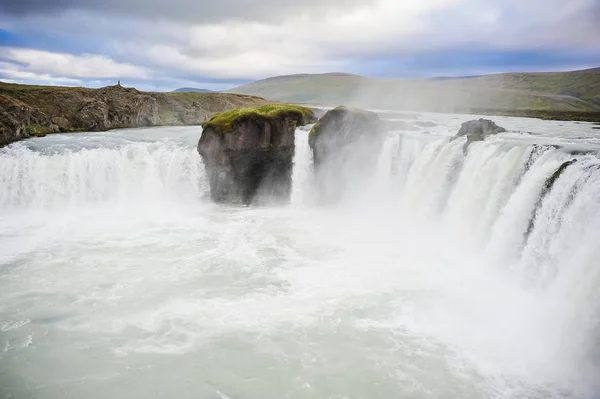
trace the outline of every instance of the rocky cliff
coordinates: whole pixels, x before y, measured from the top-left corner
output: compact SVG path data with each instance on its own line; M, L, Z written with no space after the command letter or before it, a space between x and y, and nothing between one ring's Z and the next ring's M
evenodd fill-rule
M261 202L288 202L291 193L293 160L295 149L295 127L315 122L315 115L310 109L298 106L274 104L253 108L238 109L216 115L203 125L203 130L198 146L198 150L203 159L209 180L211 196L216 202L247 204Z
M112 86L96 89L44 86L35 86L0 83L0 146L25 138L59 132L86 131L100 131L118 128L169 125L199 125L208 120L214 113L238 108L266 104L265 100L259 97L221 93L160 93L144 92L120 86Z

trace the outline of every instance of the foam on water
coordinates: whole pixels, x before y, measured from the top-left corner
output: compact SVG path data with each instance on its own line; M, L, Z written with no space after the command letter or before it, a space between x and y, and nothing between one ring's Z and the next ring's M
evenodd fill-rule
M371 184L335 207L318 207L312 199L312 163L305 130L297 130L291 205L284 207L219 207L207 201L203 166L195 150L198 128L158 128L79 135L61 135L15 143L0 152L0 394L15 397L97 397L310 398L321 397L592 398L599 393L599 300L596 288L600 282L598 231L600 227L600 163L594 155L572 155L547 143L596 149L595 138L571 139L565 130L585 137L585 125L569 124L570 130L550 122L501 118L511 132L464 149L464 141L447 139L459 123L456 116L426 115L439 124L434 135L390 131ZM576 159L541 198L548 180L565 160Z

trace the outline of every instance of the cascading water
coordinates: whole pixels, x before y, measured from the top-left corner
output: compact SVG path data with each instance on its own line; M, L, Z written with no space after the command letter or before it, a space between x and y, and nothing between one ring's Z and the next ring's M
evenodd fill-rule
M0 194L0 208L18 207L33 208L49 208L78 206L82 204L109 201L125 202L130 201L142 201L146 198L160 198L168 196L197 198L204 194L205 187L203 167L195 149L168 142L158 143L129 143L114 148L76 149L64 149L52 154L46 154L28 149L23 143L17 143L6 151L1 162L2 190Z
M371 184L336 206L320 207L313 200L312 162L305 129L297 131L292 200L288 207L231 207L210 204L203 167L195 148L198 128L154 128L94 134L53 136L17 143L0 150L0 394L4 397L99 397L313 398L317 397L592 398L599 394L600 356L600 278L598 232L600 228L600 162L594 153L598 143L590 134L581 141L549 135L556 123L504 118L511 131L538 131L542 136L509 133L466 146L464 139L450 140L456 121L442 118L436 134L390 132ZM587 151L566 151L564 144L581 146ZM572 123L573 130L586 128Z

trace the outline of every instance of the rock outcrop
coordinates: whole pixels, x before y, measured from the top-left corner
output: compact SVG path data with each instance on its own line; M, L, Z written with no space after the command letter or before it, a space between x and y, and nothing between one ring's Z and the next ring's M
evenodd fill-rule
M487 136L503 132L506 132L506 129L497 125L493 121L481 118L478 120L474 120L463 123L456 137L467 136L467 142L466 146L476 141L480 141L484 140Z
M341 106L327 112L312 129L309 135L309 144L313 152L316 185L320 199L325 202L335 202L346 193L353 190L360 190L373 176L382 148L387 125L381 121L376 113L357 109L352 109Z
M200 125L216 113L236 108L266 104L265 100L259 97L219 93L158 93L142 92L132 88L126 88L119 85L96 89L42 86L31 86L0 83L0 146L35 135L58 132L89 131L102 131L117 128L124 128L167 125Z
M0 94L0 147L13 141L27 138L35 136L39 137L48 133L59 132L59 127L52 122L47 116L38 110L32 108L26 104L10 97Z
M265 105L260 107L234 110L216 115L203 125L203 131L198 144L198 151L202 157L209 180L211 196L215 202L226 203L246 204L266 202L288 202L291 194L293 160L295 149L295 133L296 127L316 122L316 118L311 110L305 107L286 105Z

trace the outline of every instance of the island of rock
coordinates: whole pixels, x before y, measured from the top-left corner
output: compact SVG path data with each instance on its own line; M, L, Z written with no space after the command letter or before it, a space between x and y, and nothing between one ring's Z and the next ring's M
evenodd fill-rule
M467 143L465 148L473 142L480 141L484 140L487 136L499 133L506 132L506 129L497 125L493 121L486 119L481 118L478 120L473 120L466 122L461 125L461 128L455 137L467 136Z
M198 144L198 150L203 160L209 181L211 197L215 202L241 204L289 201L292 185L292 171L295 148L295 132L297 127L316 122L315 115L311 109L292 105L272 104L254 108L244 108L217 114L203 125L203 131Z
M348 191L360 190L369 182L373 175L383 146L386 124L381 121L376 113L359 109L354 109L340 106L327 112L312 129L309 135L309 144L313 152L316 185L320 199L324 202L331 202L336 201Z

